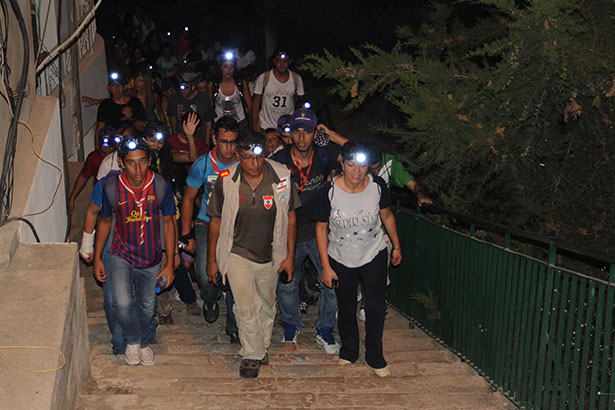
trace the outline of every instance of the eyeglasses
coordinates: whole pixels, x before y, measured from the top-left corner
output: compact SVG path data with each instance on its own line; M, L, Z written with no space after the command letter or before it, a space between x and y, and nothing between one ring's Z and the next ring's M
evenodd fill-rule
M236 140L231 140L233 141L219 139L216 141L220 144L222 144L228 146L236 146L237 144Z
M264 155L252 156L245 156L239 152L238 151L238 155L244 160L252 160L259 161L264 160Z

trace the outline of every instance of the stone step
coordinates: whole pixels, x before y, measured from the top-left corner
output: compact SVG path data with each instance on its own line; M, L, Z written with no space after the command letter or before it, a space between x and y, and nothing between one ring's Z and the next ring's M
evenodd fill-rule
M220 332L198 332L172 331L168 332L164 331L157 331L157 338L160 343L167 345L175 344L179 345L186 344L193 344L197 345L208 344L222 341L228 342L228 337L224 331ZM393 335L386 331L382 339L385 347L388 345L396 345L400 343L406 348L410 350L416 350L437 349L436 343L431 339L414 338L404 335ZM315 334L310 332L306 334L299 334L298 341L298 345L305 344L315 344ZM278 338L275 332L272 337L273 343L282 345L281 340L281 334ZM340 341L336 334L336 340Z
M150 377L108 378L95 380L88 389L84 389L83 394L114 394L119 392L123 393L156 394L168 388L177 393L188 393L217 394L231 391L236 392L275 392L282 393L288 391L295 393L303 392L324 393L334 391L338 393L363 392L403 393L410 394L432 392L437 393L444 392L448 394L473 392L482 394L490 391L486 382L478 376L396 376L385 379L375 377L366 372L360 377L348 377L328 376L308 378L272 377L260 376L256 379L242 379L235 376L230 377L222 376L217 377L185 378Z
M470 393L445 394L421 393L417 394L383 393L361 393L341 394L333 391L321 394L311 393L232 393L204 396L198 393L168 394L151 394L143 395L133 394L93 395L81 396L75 409L95 410L120 409L124 410L161 409L191 409L195 410L216 409L257 409L266 408L287 409L294 408L363 409L368 408L442 410L458 410L462 409L483 410L501 409L501 403L491 394L478 395Z
M218 354L210 352L204 352L196 354L170 354L161 352L160 346L153 346L156 356L156 365L187 365L200 366L234 364L238 365L242 358L236 354ZM394 352L386 354L386 359L389 364L410 363L451 363L453 358L448 351L429 351L403 352ZM291 364L296 365L323 365L337 364L338 356L321 353L306 354L296 353L270 353L270 361L277 365ZM105 366L119 362L122 356L113 356L108 352L104 354L100 353L91 356L91 367ZM362 356L357 363L364 363Z
M111 379L118 380L129 378L136 381L140 377L159 377L176 379L199 378L236 377L238 372L238 363L234 360L229 362L203 365L191 364L171 364L152 366L128 366L123 363L123 356L110 356L103 358L97 357L91 368L91 374L94 380L98 381ZM329 363L313 364L290 362L273 362L269 366L261 367L261 376L266 377L301 377L306 378L335 376L351 378L356 377L365 377L371 375L362 362L349 366L340 366L334 361ZM395 376L403 376L438 375L444 377L449 376L472 375L470 369L463 363L425 363L401 362L388 365Z

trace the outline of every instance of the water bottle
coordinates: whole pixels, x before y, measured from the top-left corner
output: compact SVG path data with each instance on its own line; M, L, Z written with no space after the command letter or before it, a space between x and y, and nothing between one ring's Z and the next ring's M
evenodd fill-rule
M156 282L155 293L158 295L166 288L167 284L167 279L166 275L162 275Z

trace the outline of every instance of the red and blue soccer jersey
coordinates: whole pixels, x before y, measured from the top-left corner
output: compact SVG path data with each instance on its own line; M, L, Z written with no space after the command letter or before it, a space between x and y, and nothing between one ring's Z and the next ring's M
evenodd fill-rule
M165 180L165 189L164 198L159 198L156 192L154 173L149 171L144 187L140 189L133 189L129 184L123 171L116 179L112 178L105 183L116 183L116 206L111 205L104 189L101 213L102 219L112 216L114 207L116 211L116 218L110 252L126 260L132 266L139 269L153 267L161 261L161 223L160 212L165 216L174 215L176 211L173 192L169 183Z

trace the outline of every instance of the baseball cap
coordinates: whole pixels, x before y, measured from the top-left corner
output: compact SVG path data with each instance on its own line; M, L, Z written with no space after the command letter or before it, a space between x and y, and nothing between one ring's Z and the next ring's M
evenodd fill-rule
M277 124L277 128L279 132L287 132L289 131L284 128L290 127L290 123L291 115L289 114L284 114L278 118Z
M292 130L302 128L309 132L313 132L317 125L317 119L315 114L311 109L302 108L297 110L291 115L290 124L289 124Z

